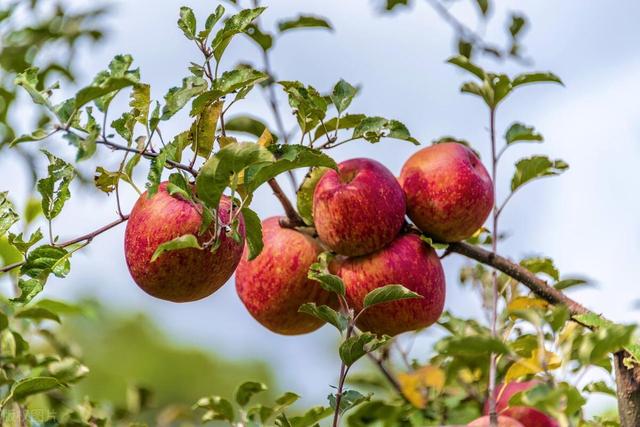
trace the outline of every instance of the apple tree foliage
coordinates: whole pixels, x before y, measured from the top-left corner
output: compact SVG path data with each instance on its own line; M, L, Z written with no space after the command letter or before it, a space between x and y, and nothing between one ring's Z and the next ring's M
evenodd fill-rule
M161 181L168 178L170 195L193 203L202 213L201 234L217 219L216 210L223 193L235 200L228 223L216 225L217 237L202 247L194 235L183 235L160 246L154 256L185 248L214 251L221 232L237 239L240 214L244 218L250 257L258 256L262 248L260 220L251 204L255 190L268 184L284 204L290 227L312 228L311 203L314 186L325 169L337 167L328 150L355 141L421 144L402 122L393 117L370 116L353 111L352 102L360 89L337 77L334 87L318 89L299 81L278 81L270 66L270 54L279 38L306 29L333 30L328 19L304 14L279 21L273 30L263 27L259 18L268 10L257 3L246 9L239 0L215 7L207 17L198 18L189 7L180 7L177 24L187 41L202 55L161 99L156 99L130 54L118 55L69 99L58 98L52 75L75 81L68 59L46 63L37 58L52 43L64 43L70 56L76 43L83 38L100 39L101 31L87 23L104 12L100 9L72 16L59 6L49 19L20 29L10 17L20 7L35 14L36 1L29 7L15 2L0 11L2 33L0 94L4 102L0 111L1 149L18 152L37 176L34 186L39 197L31 198L23 209L16 207L6 187L0 193L0 225L2 270L16 286L15 296L3 300L0 321L0 412L21 414L20 425L120 425L126 419L91 402L70 408L52 420L37 420L28 410L33 395L51 399L73 387L89 370L69 352L40 353L36 340L52 335L41 323L58 321L78 308L63 302L37 298L52 277L64 278L69 274L73 256L99 235L129 219L118 197L123 185L152 197ZM338 297L339 309L307 303L299 310L327 322L339 333L339 379L325 404L304 410L292 406L300 397L288 391L271 402L252 400L268 387L252 380L239 385L232 400L208 395L195 402L189 416L192 422L220 421L235 426L316 426L325 419L351 426L413 426L462 424L481 416L492 381L508 382L537 378L537 386L511 397L511 403L540 409L557 420L561 426L620 426L618 415L585 417L584 406L589 395L601 393L620 397L612 383L612 354L623 352L625 368L634 369L640 361L633 325L619 325L586 310L578 314L528 285L513 272L520 268L559 293L589 283L582 278L562 275L552 259L542 256L510 261L514 270L498 271L486 262L470 262L460 272L461 285L477 292L486 310L499 309L489 323L445 313L437 324L442 333L431 353L412 360L397 339L357 329L356 318L373 305L420 296L395 283L368 293L360 313L348 306L343 281L329 271L331 253L323 253L309 271L309 278ZM457 54L447 61L470 77L460 92L476 97L488 110L494 182L502 154L521 145L543 142L543 136L531 125L516 121L504 130L495 129L495 117L507 96L517 96L524 85L562 82L551 72L526 72L511 76L486 70L478 64L486 56L526 63L521 40L527 20L520 13L509 16L507 46L491 45L460 22L437 0L431 0L434 10L454 24ZM77 166L97 160L93 183L98 190L116 196L118 217L104 227L68 241L59 239L54 220L64 213L74 180L89 184ZM498 196L491 229L481 229L464 244L496 253L498 243L507 237L498 229L498 219L514 194L539 178L559 175L569 168L565 161L534 154L515 163L509 194ZM17 136L7 114L19 88L26 92L41 114L33 131ZM253 41L263 60L259 65L231 64L223 60L233 38L246 37ZM274 128L241 111L242 102L252 90L263 90L276 119ZM293 180L296 168L308 172L297 190L296 208L286 199L275 178ZM162 127L184 109L190 122L178 135L165 135ZM298 128L286 130L278 97L285 96ZM446 257L459 251L457 244L446 245L422 235L424 241ZM37 169L32 147L46 141L55 141L37 154L47 162L46 172ZM488 0L474 0L482 19L488 20L493 4ZM127 96L130 102L126 111L112 111L115 96ZM386 0L383 9L394 10L412 3L407 0ZM580 382L586 371L600 370L603 380ZM352 366L371 360L374 370L351 373ZM110 167L101 159L116 156L118 164ZM61 144L71 145L75 155L71 158Z

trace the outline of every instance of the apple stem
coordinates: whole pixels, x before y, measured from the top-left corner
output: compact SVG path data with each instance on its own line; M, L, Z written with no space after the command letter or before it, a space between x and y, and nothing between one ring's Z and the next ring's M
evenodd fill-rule
M288 228L293 228L297 226L301 226L305 225L303 220L293 206L291 202L275 179L273 178L268 181L268 183L276 197L277 197L284 209L287 217L287 224L282 224Z

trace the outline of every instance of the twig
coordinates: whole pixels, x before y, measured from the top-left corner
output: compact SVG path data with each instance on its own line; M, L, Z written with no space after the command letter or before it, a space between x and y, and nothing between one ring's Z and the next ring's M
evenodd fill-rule
M85 241L90 243L95 237L128 220L131 214L126 214L114 221L98 229L86 234L65 242L61 243L55 244L55 246L63 248L67 247L71 245Z
M492 352L490 356L488 395L490 423L492 427L497 427L498 423L498 418L496 406L496 400L497 396L495 395L497 371L497 354ZM494 106L490 110L490 131L491 153L492 189L495 199L497 188L497 175L498 159L496 149L496 129L495 131L496 111ZM498 320L498 309L499 295L497 269L492 269L492 293L491 316L491 334L493 338L498 338L497 324ZM495 200L493 205L492 226L492 253L497 254L499 209Z
M97 140L96 143L102 145L106 146L115 150L125 151L133 153L139 154L143 157L150 159L158 157L159 153L152 152L144 150L140 150L135 148L129 147L112 142L108 140ZM178 169L184 170L194 176L197 176L197 171L192 167L176 162L172 160L167 160L166 163Z
M61 243L53 244L53 246L64 248L72 245L77 243L84 242L89 243L97 236L128 220L130 215L127 214L116 220L98 229L86 234L65 242ZM21 261L15 263L4 266L0 268L0 272L3 273L13 270L13 269L21 267L27 261Z

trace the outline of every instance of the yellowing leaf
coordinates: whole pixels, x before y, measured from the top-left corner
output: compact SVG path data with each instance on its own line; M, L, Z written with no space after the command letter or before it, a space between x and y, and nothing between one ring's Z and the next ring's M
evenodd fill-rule
M269 130L265 127L260 137L257 142L258 144L259 145L263 147L267 147L273 143L273 137Z
M233 137L221 136L218 138L218 142L220 146L220 148L223 148L231 144L236 143L238 142L236 138Z
M476 369L472 371L468 368L462 368L458 373L458 378L464 383L469 384L474 383L480 380L482 376L482 371L476 368Z
M510 312L527 310L534 309L546 309L549 304L545 301L541 299L521 296L520 297L516 297L511 300L508 305L508 311Z
M425 366L411 373L399 373L398 378L402 391L405 396L415 407L422 408L426 408L427 398L427 389L435 389L437 392L441 391L445 383L445 373L439 368L435 366Z
M508 370L505 377L505 384L527 375L536 374L545 370L551 370L556 369L561 366L561 360L555 353L544 350L535 349L529 358L523 358L514 363Z

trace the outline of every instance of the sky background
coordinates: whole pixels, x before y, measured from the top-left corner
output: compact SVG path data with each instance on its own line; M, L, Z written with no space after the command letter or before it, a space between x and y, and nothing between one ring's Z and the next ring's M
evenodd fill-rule
M536 254L553 257L564 276L588 276L596 285L570 294L585 305L618 321L633 322L640 320L633 301L640 299L637 277L640 270L640 242L638 182L640 119L640 33L636 21L640 13L640 1L605 2L522 0L500 1L489 28L477 27L475 10L460 3L451 10L496 43L505 41L504 24L509 11L525 11L532 24L523 39L527 55L534 59L534 70L551 70L563 79L565 86L543 85L521 89L501 106L497 120L500 135L515 119L535 126L545 137L544 145L521 145L508 150L499 173L499 201L506 195L516 159L540 153L567 161L572 168L560 178L545 179L530 185L513 198L502 219L502 229L512 236L501 245L500 252L515 258ZM469 77L444 61L452 54L453 32L424 1L394 14L380 14L377 2L365 0L280 1L271 1L261 20L270 30L278 20L301 13L323 15L331 21L335 32L314 30L286 33L273 49L272 64L278 80L299 80L326 92L341 78L363 88L349 110L401 120L424 145L446 134L468 140L488 158L488 113L477 98L459 94L459 85ZM195 343L229 357L259 357L270 361L279 374L280 384L305 396L307 402L321 403L338 374L339 361L334 352L336 336L328 326L315 333L299 337L281 337L263 328L248 315L238 298L232 281L212 296L196 303L176 304L153 299L137 288L127 272L122 246L123 226L99 237L74 260L69 280L50 279L44 295L68 298L93 295L114 306L148 312L166 332L184 342ZM152 98L159 99L188 74L187 63L200 57L194 46L183 37L175 24L181 4L192 6L201 24L217 3L210 1L117 1L107 24L109 35L102 44L80 51L79 82L84 85L118 53L132 53L145 81L152 85ZM115 199L77 188L54 228L63 239L85 233L115 219ZM403 141L385 140L373 147L359 141L331 152L339 160L363 155L381 160L394 174L417 148ZM446 308L461 316L483 316L476 293L457 284L457 270L465 261L453 254L444 260L448 280ZM15 198L29 190L28 180L10 154L2 154L0 174L3 190L10 189ZM253 43L240 37L229 46L222 65L228 69L240 61L260 65L259 52ZM235 107L234 113L249 113L273 124L260 90L254 90L249 98ZM263 218L282 212L280 207L265 187L252 204ZM190 122L186 114L179 114L161 130L167 137L188 128ZM412 356L423 359L428 356L429 344L438 331L427 331L417 341ZM524 70L520 64L480 60L485 67L511 73ZM135 193L127 193L122 200L126 210L135 202ZM127 97L119 97L112 110L122 112L126 105ZM84 8L92 2L73 0L73 7ZM115 166L118 155L106 162ZM294 125L291 115L285 114L290 126ZM282 186L288 189L288 181L281 179ZM289 108L281 96L283 110Z

